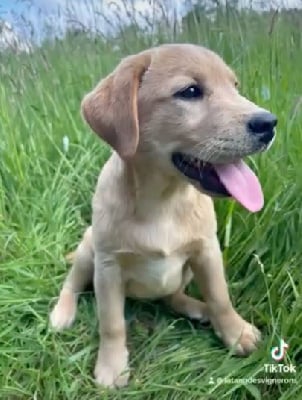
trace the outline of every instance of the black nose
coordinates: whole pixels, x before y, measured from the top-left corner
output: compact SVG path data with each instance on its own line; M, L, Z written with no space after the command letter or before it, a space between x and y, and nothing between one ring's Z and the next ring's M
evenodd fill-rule
M251 119L247 122L248 129L251 133L257 135L260 141L267 144L271 141L274 136L274 129L277 124L277 118L275 115L268 112L259 112L261 113L254 114Z

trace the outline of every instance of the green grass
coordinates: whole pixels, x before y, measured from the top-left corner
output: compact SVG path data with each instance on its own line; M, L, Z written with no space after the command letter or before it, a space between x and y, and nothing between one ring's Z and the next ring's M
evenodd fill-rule
M214 26L196 13L181 32L165 32L162 27L152 36L131 29L117 40L120 50L113 50L113 40L107 43L78 35L53 44L46 43L29 56L1 55L0 71L0 315L0 398L7 400L32 399L53 400L131 399L197 399L262 399L283 400L302 399L302 304L301 299L302 227L302 72L302 32L301 17L281 15L272 22L272 16L221 11ZM241 81L242 92L258 103L274 112L279 118L277 139L269 152L254 158L252 162L262 182L266 200L264 211L252 216L237 205L221 200L217 201L220 240L223 245L231 296L237 308L244 317L255 322L263 334L263 342L255 353L244 359L232 357L209 328L204 329L170 313L159 303L130 301L127 305L128 339L131 355L132 378L128 387L120 391L105 391L95 386L92 376L98 341L95 302L91 292L82 297L75 326L61 334L53 333L48 327L48 313L54 302L67 270L63 254L74 248L90 218L90 203L97 176L109 152L82 122L79 112L80 99L98 80L112 69L123 55L163 41L190 42L207 45L222 55L233 66ZM220 383L215 378L246 378L271 376L263 373L263 364L272 362L269 349L277 344L282 336L290 345L286 362L297 366L296 383L265 384L261 383ZM63 136L68 136L70 144L67 153L63 147ZM278 374L276 378L286 378L286 374ZM211 376L216 382L209 385Z

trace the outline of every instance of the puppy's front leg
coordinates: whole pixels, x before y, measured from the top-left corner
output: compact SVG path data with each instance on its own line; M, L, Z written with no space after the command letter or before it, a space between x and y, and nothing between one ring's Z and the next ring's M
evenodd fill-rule
M128 364L128 351L126 345L126 329L124 315L124 304L125 300L124 287L120 267L114 258L101 252L96 252L95 257L95 263L94 284L96 296L99 322L100 340L100 345L96 364L94 372L97 383L107 387L120 387L126 385L128 381L129 373L127 370Z
M218 240L216 235L211 239L205 241L203 247L199 253L195 255L191 263L191 267L198 285L203 294L209 316L217 335L222 339L227 346L233 346L238 355L245 355L255 350L256 344L260 338L260 332L252 325L243 319L233 308L229 295L226 281L224 275L224 270L221 252Z

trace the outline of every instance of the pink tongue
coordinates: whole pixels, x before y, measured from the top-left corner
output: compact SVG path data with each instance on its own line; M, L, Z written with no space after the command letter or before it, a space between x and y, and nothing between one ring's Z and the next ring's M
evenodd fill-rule
M241 160L233 164L219 165L213 165L214 168L221 181L232 197L238 201L243 206L251 212L257 212L263 207L264 201L262 190L258 179L251 169Z

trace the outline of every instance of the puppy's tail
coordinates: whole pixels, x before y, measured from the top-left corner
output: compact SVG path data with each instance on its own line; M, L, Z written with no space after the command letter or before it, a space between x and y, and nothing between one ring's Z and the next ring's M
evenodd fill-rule
M65 257L64 257L67 263L69 264L73 264L75 259L75 251L71 252L65 255Z
M93 257L92 236L92 228L90 225L86 230L81 241L78 246L77 249L65 255L65 259L68 264L73 264L75 261L77 257L79 257L80 263L84 265L89 264L93 262Z

